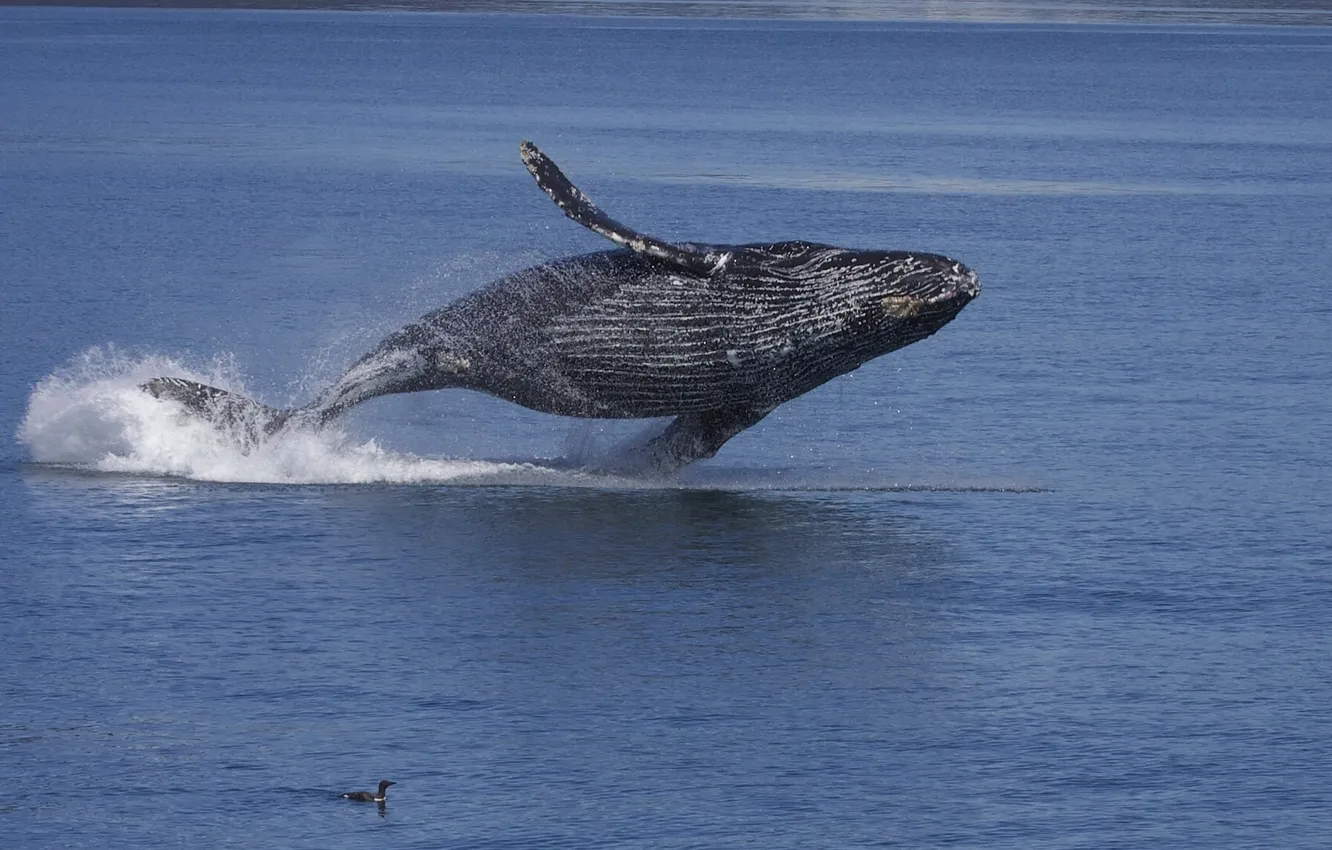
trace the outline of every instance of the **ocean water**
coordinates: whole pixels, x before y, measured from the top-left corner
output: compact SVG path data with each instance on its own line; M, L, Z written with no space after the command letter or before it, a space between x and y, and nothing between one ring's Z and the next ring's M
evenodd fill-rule
M1332 825L1332 32L1329 28L1037 25L5 8L0 17L0 639L0 833L4 847L1325 847ZM460 391L376 399L324 434L299 434L247 454L134 388L159 373L196 377L282 404L304 401L386 332L510 270L606 245L559 214L518 162L519 139L534 139L611 215L667 239L726 242L785 238L946 252L978 270L985 290L948 328L791 402L674 482L613 479L550 468L550 459L589 457L641 432L644 423L576 423ZM337 797L395 779L384 810Z

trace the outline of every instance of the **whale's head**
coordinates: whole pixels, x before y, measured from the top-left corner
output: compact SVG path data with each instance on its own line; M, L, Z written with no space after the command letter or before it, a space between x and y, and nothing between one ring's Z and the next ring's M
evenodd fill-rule
M952 320L981 291L976 273L960 262L939 254L901 251L863 251L793 241L760 248L767 260L760 272L750 272L766 294L764 301L773 305L779 325L793 348L806 350L814 358L830 358L827 368L849 369L872 358L928 337Z
M979 280L975 272L960 262L942 255L899 251L852 252L854 275L848 274L857 282L850 285L850 296L857 304L858 322L863 329L890 345L885 351L901 347L931 335L950 322L980 291Z

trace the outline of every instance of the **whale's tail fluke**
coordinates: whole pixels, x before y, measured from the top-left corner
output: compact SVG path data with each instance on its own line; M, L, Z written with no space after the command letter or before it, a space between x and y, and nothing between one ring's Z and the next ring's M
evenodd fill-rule
M270 407L240 395L193 381L171 377L158 377L141 384L141 388L154 397L180 403L191 413L232 435L244 446L249 447L262 443L289 423L298 411Z

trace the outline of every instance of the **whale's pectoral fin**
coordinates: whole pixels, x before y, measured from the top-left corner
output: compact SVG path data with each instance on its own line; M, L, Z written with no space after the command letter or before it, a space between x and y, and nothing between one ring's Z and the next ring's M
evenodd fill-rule
M661 474L673 473L694 462L713 457L728 440L763 419L773 409L738 405L694 413L682 414L672 421L665 431L634 452L635 459L650 471Z
M292 416L294 411L272 408L240 395L196 382L172 377L159 377L141 384L141 389L158 399L165 399L180 403L192 414L235 436L245 446L253 446L280 430Z
M721 271L731 259L731 253L723 249L665 242L634 230L614 220L602 211L567 178L553 161L529 141L523 141L519 148L524 163L539 185L569 218L614 242L633 251L666 261L691 274L706 277Z

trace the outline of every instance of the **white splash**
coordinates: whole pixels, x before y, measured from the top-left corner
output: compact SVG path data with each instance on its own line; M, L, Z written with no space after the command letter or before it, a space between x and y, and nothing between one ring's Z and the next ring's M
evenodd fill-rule
M535 464L428 458L384 450L373 440L358 444L335 426L317 432L287 431L248 452L206 422L188 414L179 403L155 399L138 387L144 380L163 375L182 377L248 396L234 363L223 357L201 369L161 356L132 357L114 349L93 348L39 383L32 392L17 437L36 462L74 466L97 471L170 476L209 481L299 484L404 483L559 483L567 486L580 484L580 473L545 469Z
M338 428L284 432L247 452L234 441L175 402L153 398L138 387L147 379L165 375L181 377L249 396L235 364L227 357L196 367L162 356L132 357L113 348L91 348L34 387L17 436L35 462L103 472L176 477L204 481L275 484L419 484L533 486L628 489L787 490L982 491L1034 492L1045 488L1028 482L904 480L894 474L872 470L735 468L717 467L690 470L680 479L627 477L545 465L542 461L510 462L424 457L383 449L374 439L359 443ZM626 446L638 446L661 429L658 421L627 435L620 428L606 434L584 422L571 433L563 464L593 468L620 457Z

